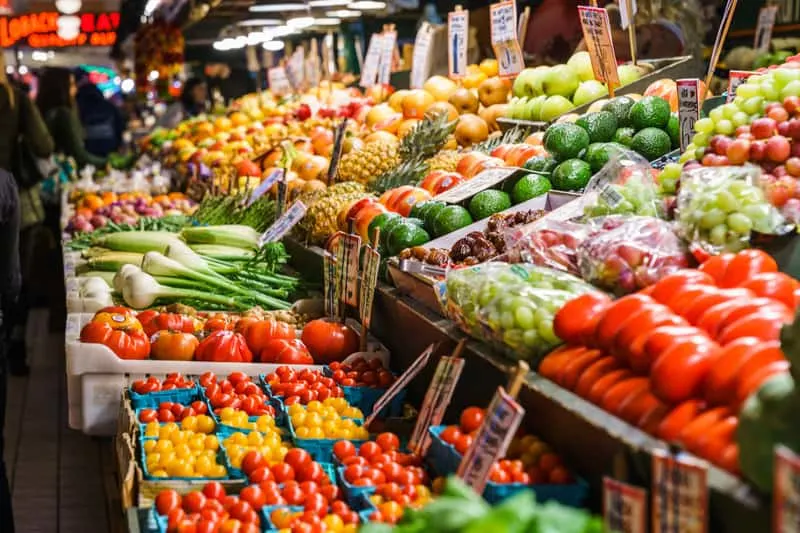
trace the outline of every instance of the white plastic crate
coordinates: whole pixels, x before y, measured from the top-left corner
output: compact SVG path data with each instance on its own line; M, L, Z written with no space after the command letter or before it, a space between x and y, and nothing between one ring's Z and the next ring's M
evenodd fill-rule
M105 345L79 342L81 328L92 318L93 313L71 313L67 315L66 330L66 366L69 415L69 426L90 435L110 436L116 433L121 391L134 381L151 375L161 378L172 372L179 372L188 376L197 376L209 370L220 376L225 376L234 371L242 371L253 377L272 372L281 365L275 364L162 361L152 360L137 361L120 359ZM367 353L381 353L382 358L388 362L389 357L388 350L377 340L369 338ZM321 365L288 365L296 369L311 368L321 370ZM348 322L354 329L358 330L357 324Z

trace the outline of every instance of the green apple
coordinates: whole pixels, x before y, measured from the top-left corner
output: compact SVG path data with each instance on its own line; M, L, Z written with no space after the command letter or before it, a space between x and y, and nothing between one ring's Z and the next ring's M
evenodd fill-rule
M543 86L544 93L549 96L558 95L562 96L566 98L571 98L578 87L580 81L578 76L572 68L566 65L557 65L550 68L544 77Z
M577 74L581 81L594 80L594 74L591 61L591 57L589 53L585 51L574 53L572 56L567 62L567 66L571 67Z
M543 121L550 121L565 113L569 112L575 107L569 99L560 95L548 96L541 106L541 114L540 119Z
M537 121L541 120L541 113L544 102L546 101L548 97L544 95L541 95L529 100L526 105L524 113L527 120Z
M519 97L533 97L541 93L537 91L535 83L535 69L531 68L527 68L522 70L515 80L512 87L512 95Z
M618 76L621 86L625 86L638 80L642 75L642 71L637 67L633 65L629 64L618 66L617 71Z
M573 97L573 102L577 107L608 95L608 91L605 85L595 80L588 80L580 83Z

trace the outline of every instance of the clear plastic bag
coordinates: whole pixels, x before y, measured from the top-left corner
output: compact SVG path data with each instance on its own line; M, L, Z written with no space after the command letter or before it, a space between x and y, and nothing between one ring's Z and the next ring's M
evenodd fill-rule
M446 281L444 312L466 332L474 337L491 343L511 357L528 359L548 352L561 342L552 331L553 314L567 301L576 295L596 289L579 279L563 272L528 264L513 265L499 262L492 262L449 272Z
M542 267L548 267L575 275L580 275L578 264L577 250L580 243L590 235L593 230L590 226L572 221L542 219L533 224L521 229L512 236L507 238L507 251L505 257L511 263L529 263Z
M637 217L611 216L591 220L589 224L599 230L580 244L577 254L581 277L592 284L620 295L630 293L653 284L666 275L679 269L689 267L692 259L685 245L675 233L671 224L663 220L652 217Z
M677 219L679 234L694 247L711 254L740 251L748 246L752 232L767 234L781 234L787 230L786 220L777 209L769 203L759 184L760 167L749 165L741 167L696 167L682 173L677 200Z
M649 216L661 216L662 210L654 171L648 161L640 155L630 150L618 150L586 186L582 201L585 216L589 218L618 214Z

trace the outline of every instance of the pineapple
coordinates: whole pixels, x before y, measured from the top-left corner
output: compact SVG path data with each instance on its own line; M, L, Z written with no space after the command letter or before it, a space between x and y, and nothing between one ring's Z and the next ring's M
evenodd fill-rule
M441 113L431 117L427 117L415 126L402 140L399 149L399 154L403 161L407 161L415 159L426 159L435 155L447 142L449 137L455 130L456 121L448 122L446 113Z
M332 186L324 190L313 191L301 194L300 199L309 207L305 216L296 227L297 234L302 238L316 244L323 244L328 237L337 231L337 216L340 210L349 203L367 196L362 184L351 182L344 182Z
M457 165L462 156L462 154L455 150L442 150L426 161L429 172L440 170L448 172L452 172L455 171Z
M370 187L377 177L398 165L400 161L397 145L387 142L377 141L366 144L362 149L350 152L342 157L337 170L337 180L341 182L354 181Z

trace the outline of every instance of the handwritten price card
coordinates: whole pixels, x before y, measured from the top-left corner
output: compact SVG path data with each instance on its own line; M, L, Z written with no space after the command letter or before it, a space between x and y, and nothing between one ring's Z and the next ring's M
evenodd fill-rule
M708 502L707 469L704 464L679 454L673 455L661 450L655 450L653 454L652 521L654 533L707 533L707 510Z
M425 81L429 77L430 67L430 56L431 48L430 46L433 33L433 28L429 22L423 22L418 31L416 36L413 50L411 74L410 77L410 87L413 89L421 89Z
M646 527L647 513L647 495L644 489L606 477L603 481L603 514L607 530L619 533L647 533Z
M384 85L389 85L392 69L392 65L396 51L397 33L395 30L384 33L382 41L382 46L379 64L378 83Z
M460 79L465 77L467 68L468 35L469 21L469 12L465 10L450 12L448 15L448 54L449 76L452 79Z
M361 74L360 85L365 88L369 88L376 84L381 55L383 36L380 34L373 34L370 39Z
M456 385L460 377L465 362L463 358L446 356L441 358L438 364L433 378L426 393L415 428L409 441L409 449L422 456L425 455L430 444L430 436L428 432L428 427L441 424L446 409L449 404Z
M504 77L513 77L524 69L524 60L517 36L517 27L516 4L511 0L490 5L491 35L491 41L499 67L499 76Z
M694 133L694 124L699 119L700 107L700 81L697 79L679 79L677 82L677 87L679 106L680 144L682 152L691 143Z
M620 84L617 72L617 63L611 35L611 31L608 13L605 9L585 6L578 6L579 17L582 27L585 42L590 55L594 74L596 79L609 85L619 86Z
M749 77L755 74L754 72L733 70L729 72L729 80L727 92L726 103L729 103L733 101L736 95L737 88L741 85L746 82Z
M784 446L779 446L775 453L773 504L773 533L795 533L800 532L800 457Z

